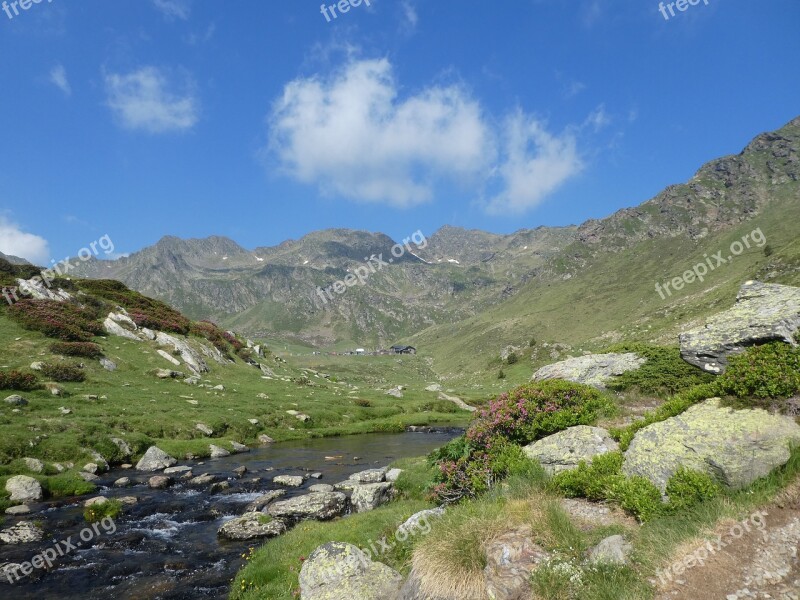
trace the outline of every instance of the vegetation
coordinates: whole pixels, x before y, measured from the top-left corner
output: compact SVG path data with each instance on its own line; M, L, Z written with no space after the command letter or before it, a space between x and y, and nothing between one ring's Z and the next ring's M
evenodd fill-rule
M75 357L91 358L91 359L103 357L102 348L97 344L89 342L58 342L50 345L49 349L54 354Z
M99 522L106 518L115 519L122 513L122 504L120 501L111 499L104 502L87 506L84 510L84 517L87 522L92 523Z
M80 382L85 381L86 375L83 369L77 365L62 362L56 363L42 363L41 367L41 371L44 376L53 381L60 382Z
M90 309L71 302L61 302L49 300L22 299L8 308L8 315L27 329L40 332L49 337L65 341L80 342L89 342L96 336L105 335L101 324L97 320L98 314Z
M741 399L740 404L770 408L774 407L785 408L786 404L781 401L800 393L800 348L781 342L775 342L751 348L743 354L731 357L726 371L718 378L717 383L720 392Z
M633 371L629 371L617 377L607 385L610 390L623 391L635 390L643 394L661 396L672 395L691 388L695 386L713 381L714 376L703 371L683 360L678 347L663 347L640 343L628 343L611 346L607 351L623 353L632 352L648 359L641 367Z
M35 374L16 370L0 370L0 389L5 390L32 391L39 387L38 379Z

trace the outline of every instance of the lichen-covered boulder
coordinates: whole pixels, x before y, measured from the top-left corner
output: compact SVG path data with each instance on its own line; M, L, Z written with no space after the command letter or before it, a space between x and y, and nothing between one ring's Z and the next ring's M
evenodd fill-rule
M595 456L609 452L617 451L619 447L618 443L611 438L605 429L587 426L575 426L536 441L523 448L523 452L530 458L538 461L548 473L553 474L577 467L581 460L588 462Z
M343 515L347 506L347 497L342 492L315 492L309 494L273 503L267 509L268 514L274 517L291 521L308 520L306 519L325 521Z
M711 317L704 327L682 333L680 337L681 355L684 360L709 372L717 374L724 372L727 367L729 356L743 352L749 347L773 341L782 341L796 345L793 335L800 329L800 288L789 286L748 281L741 287L734 306L730 309Z
M24 521L20 522L6 529L0 530L0 542L11 545L32 543L41 541L44 537L44 533L41 527L35 523Z
M388 471L388 467L383 467L385 468L370 469L352 474L349 478L351 480L360 483L375 483L384 482L386 479L386 475Z
M10 495L10 501L24 503L41 501L43 497L43 491L40 483L35 478L23 475L20 475L9 478L6 482L5 489Z
M785 464L790 459L790 447L800 444L800 426L788 417L773 415L762 409L735 410L720 406L720 399L714 398L690 408L681 415L645 427L636 434L624 456L623 473L629 476L642 476L650 480L664 493L669 479L680 467L709 474L729 489L739 489L768 474L775 468Z
M384 482L359 485L353 489L351 496L351 503L356 512L365 512L370 511L390 501L392 497L393 487L393 483Z
M402 585L402 575L384 564L372 561L364 552L352 545L339 542L331 542L315 549L303 564L299 577L301 600L387 600L395 598Z
M218 531L219 536L229 540L236 540L240 541L261 538L266 538L275 537L284 533L287 529L286 525L283 521L258 512L249 512L242 516L228 521L222 525Z
M634 353L609 353L607 354L595 354L572 358L540 368L532 377L532 381L540 381L552 379L560 379L593 386L602 390L609 380L626 372L639 369L647 360Z

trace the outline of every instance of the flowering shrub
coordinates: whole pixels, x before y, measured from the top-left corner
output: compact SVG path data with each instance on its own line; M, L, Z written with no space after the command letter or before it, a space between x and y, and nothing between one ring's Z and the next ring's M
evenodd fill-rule
M0 389L4 389L26 391L30 391L38 388L39 386L37 378L33 373L25 373L15 370L8 371L0 371Z
M8 312L9 316L27 329L41 332L46 336L66 341L88 342L95 336L105 334L102 326L96 319L96 313L92 310L71 302L62 302L50 300L23 299L11 306Z
M50 351L55 354L67 356L90 358L98 358L102 356L102 348L97 344L89 342L58 342L50 345Z
M79 366L66 363L44 363L41 368L42 373L48 378L54 381L61 382L80 382L84 381L86 377L84 372Z
M191 324L190 333L202 337L210 342L221 352L228 358L232 358L230 353L231 347L237 355L244 360L248 361L252 359L252 350L248 348L234 335L221 329L213 322L204 320L197 322Z

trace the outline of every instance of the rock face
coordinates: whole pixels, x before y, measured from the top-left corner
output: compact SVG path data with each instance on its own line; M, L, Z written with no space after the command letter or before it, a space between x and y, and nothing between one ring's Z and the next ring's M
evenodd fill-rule
M177 460L167 454L156 446L151 446L137 464L136 469L141 471L150 472L161 470L176 464Z
M664 494L668 479L681 467L707 473L728 488L737 489L744 487L787 462L790 456L790 444L800 444L800 426L788 417L772 415L761 409L737 411L720 406L719 399L710 399L689 409L680 415L646 427L637 433L625 454L623 469L625 476L639 475L650 479Z
M530 576L540 562L549 556L546 552L531 541L532 533L530 526L526 525L497 537L490 542L485 547L487 563L484 572L488 596L494 600L528 600L533 596L530 584Z
M272 518L259 512L250 512L238 518L229 521L222 525L218 531L218 535L229 540L249 540L259 538L266 538L275 537L284 533L287 529L286 524L281 520Z
M395 598L402 584L402 576L384 564L372 561L358 548L349 544L332 542L316 548L303 564L299 578L300 584L301 600L341 600L345 599L362 600L386 600Z
M602 390L609 380L628 371L635 370L642 366L647 360L634 353L628 353L620 354L611 353L590 355L572 358L540 368L532 377L532 381L540 381L552 379L561 379L593 386Z
M317 492L273 503L267 508L267 512L274 517L294 521L311 519L316 520L328 520L344 514L347 504L347 497L341 492Z
M681 354L684 360L711 373L722 373L727 367L727 357L743 352L747 347L773 341L782 341L796 345L792 335L800 328L800 288L775 284L766 284L758 282L746 282L739 291L735 304L731 309L713 316L704 327L680 334Z
M351 497L351 502L356 512L365 512L370 511L390 501L392 497L393 483L383 482L385 483L376 483L359 485L353 489Z
M587 426L575 426L537 441L523 448L524 453L530 458L537 460L548 473L553 474L569 469L576 468L582 459L588 463L595 456L620 449L618 443L611 438L605 429Z
M31 477L22 475L18 475L8 479L5 487L6 491L10 493L10 501L24 503L41 501L43 497L43 492L40 483L35 479Z

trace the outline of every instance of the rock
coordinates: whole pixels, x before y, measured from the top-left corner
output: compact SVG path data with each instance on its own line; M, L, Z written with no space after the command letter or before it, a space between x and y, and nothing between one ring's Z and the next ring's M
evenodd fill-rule
M123 327L117 322L117 317L120 317L114 313L110 313L103 323L103 327L108 334L139 342L141 341L139 337L131 331ZM133 327L136 328L135 322Z
M290 487L298 487L302 486L305 480L302 476L280 475L273 478L273 483L279 485Z
M32 472L41 473L44 468L44 464L41 460L33 458L27 457L22 459L27 469Z
M182 363L173 356L161 349L158 349L156 352L163 358L175 366L180 366Z
M133 496L123 496L116 499L125 506L130 506L134 505L138 503L138 498L137 498Z
M225 457L230 456L231 453L227 450L218 446L211 444L209 446L210 452L210 456L212 459Z
M438 518L445 514L445 507L436 507L438 508L424 510L416 513L410 517L398 528L408 533L412 533L416 530L422 531L429 530L428 518Z
M589 550L588 555L588 561L593 564L624 565L628 564L629 560L629 556L632 550L632 545L625 541L624 537L620 535L614 535L604 539L596 546Z
M13 506L6 509L5 514L12 516L19 516L31 513L30 507L24 504L21 505Z
M252 425L256 426L259 424L259 420L257 419L248 419L248 422Z
M183 380L185 384L192 385L196 385L200 382L200 378L195 376L189 376L191 377L187 377Z
M81 471L78 474L81 478L88 482L94 482L99 480L100 479L97 475L90 473Z
M64 389L60 386L54 383L48 383L44 383L44 387L49 391L52 396L57 397L61 397L65 395Z
M443 391L443 389L441 385L437 383L436 384L432 384L426 387L425 390L431 392L439 392Z
M549 474L553 474L566 470L576 468L581 460L588 462L595 456L619 450L619 444L611 438L605 429L587 426L575 426L541 439L523 448L523 452L530 458L538 461Z
M185 377L185 373L179 371L175 371L166 369L158 369L154 372L156 377L162 379L170 379L183 378Z
M97 464L95 463L87 463L87 464L83 466L82 471L88 473L95 474L98 472L99 468Z
M389 395L398 398L402 398L403 396L402 388L401 386L397 386L397 387L391 389L386 392L386 395Z
M408 578L401 590L394 600L466 600L454 593L446 596L434 595L423 591L422 581L419 572L414 568L412 568Z
M24 406L28 405L28 401L20 395L11 395L5 398L5 403L12 406Z
M230 443L234 453L245 453L250 451L249 447L243 444L233 441L230 442Z
M731 309L711 317L703 327L680 334L681 355L684 360L709 372L718 374L724 372L728 363L728 357L743 352L749 347L772 341L782 341L796 346L793 335L800 327L800 288L796 287L749 281L740 288L735 304Z
M108 502L108 498L102 496L98 496L87 500L84 503L84 507L98 506L104 504Z
M352 474L349 478L351 480L360 483L379 483L385 481L388 470L388 466L383 468L366 470Z
M0 531L0 541L13 545L37 542L41 541L44 537L44 533L42 529L34 523L25 521L21 521L13 526Z
M484 570L484 576L489 597L498 600L527 600L533 596L529 578L539 563L548 558L548 554L541 548L532 542L532 530L530 526L524 525L489 541L485 547L487 565Z
M210 484L214 482L216 478L214 475L208 474L204 474L191 479L187 482L191 486L202 486Z
M259 367L263 375L267 377L275 378L276 376L274 372L268 367L266 365L260 364L259 363Z
M258 436L258 439L259 443L264 444L270 444L274 443L274 439L267 435L262 434Z
M67 415L71 414L72 411L71 410L64 407L60 407L60 409L59 409L62 415Z
M269 397L267 394L263 393L259 393L256 397L260 399L269 399Z
M104 357L100 357L99 361L102 367L106 370L111 372L116 371L117 367L116 363L109 359Z
M30 369L36 371L42 371L44 364L42 361L35 361L37 362L33 362L30 366Z
M214 432L213 431L209 426L199 423L195 425L195 429L199 431L205 435L205 436L212 437Z
M302 413L295 415L295 418L305 423L311 420L311 418L309 415Z
M113 483L114 487L126 487L130 486L131 482L130 478L126 477L123 477L118 479Z
M347 598L355 600L385 600L394 598L402 586L402 575L382 563L374 562L356 546L339 542L331 542L315 549L303 564L299 575L301 600L342 600Z
M606 383L614 377L639 368L647 361L634 353L617 354L612 352L607 354L593 354L572 358L540 368L532 377L532 381L540 381L552 379L560 379L593 386L600 389L604 389Z
M331 492L335 491L334 486L327 484L315 484L308 487L309 492Z
M261 511L272 502L286 494L286 490L273 490L261 496L246 506L245 512L257 512Z
M437 399L441 400L448 401L453 403L461 409L467 411L471 412L475 412L478 410L476 408L467 404L462 400L455 396L450 395L444 392L440 392Z
M310 474L309 473L309 478L319 480L323 478L323 473L319 472L315 472Z
M716 398L691 407L680 415L645 427L636 434L624 456L623 473L629 476L637 475L649 478L664 494L668 479L681 467L709 474L729 489L741 489L790 460L790 445L800 444L800 426L791 418L771 414L761 409L734 410L722 407Z
M120 454L123 459L126 459L131 457L133 453L131 448L128 443L124 440L120 438L116 437L112 437L111 441L119 450Z
M274 517L294 521L309 519L325 521L344 514L347 504L347 497L341 492L316 492L306 495L300 496L283 501L276 502L267 507L267 512Z
M370 511L390 501L392 497L393 488L393 484L389 483L373 483L360 485L353 489L351 497L351 503L357 513Z
M168 475L182 474L184 473L191 472L192 467L188 466L175 466L164 469L163 474Z
M243 477L244 475L247 471L247 467L245 466L240 466L233 470L234 474L239 478Z
M345 491L351 491L360 485L362 485L361 483L355 480L347 480L333 484L334 490Z
M213 387L210 389L217 391L223 391L225 390L224 386L220 384Z
M137 464L136 469L140 471L151 472L165 469L176 464L177 460L155 446L151 446Z
M209 493L214 494L220 493L229 489L230 489L230 484L226 481L222 481L220 482L216 482L212 484L209 488Z
M172 485L173 481L172 477L161 475L151 477L148 481L148 486L153 489L165 489Z
M161 332L156 332L156 343L163 346L171 346L180 356L183 361L196 376L209 371L208 365L198 352L193 349L187 342L172 335Z
M624 513L621 509L594 502L580 498L561 498L560 504L582 531L590 531L599 527L609 527L615 525L621 525L629 527L637 526L637 521Z
M43 491L39 482L35 479L31 477L23 475L18 475L10 478L6 481L5 489L10 495L10 501L24 503L41 501L43 497Z
M249 512L244 515L226 522L222 525L218 531L219 536L229 540L234 540L241 541L262 538L268 538L275 537L283 533L287 530L287 526L282 520L273 518L260 512Z

